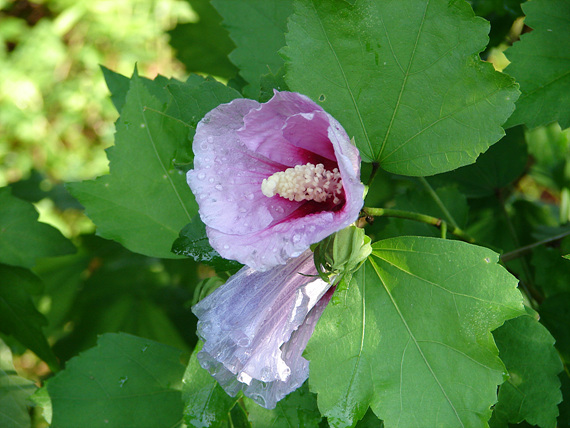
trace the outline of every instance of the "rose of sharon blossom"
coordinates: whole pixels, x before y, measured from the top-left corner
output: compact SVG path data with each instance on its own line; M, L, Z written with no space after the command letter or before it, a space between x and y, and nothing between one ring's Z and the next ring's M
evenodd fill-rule
M241 390L260 405L269 409L274 408L279 400L302 385L308 377L309 364L302 354L319 318L330 300L333 290L329 284L318 277L305 276L317 274L311 251L307 250L300 256L270 270L263 272L244 267L223 285L192 308L198 319L198 334L205 343L197 356L201 366L209 371L229 395L234 396Z
M274 98L263 104L247 99L237 99L219 106L207 114L198 125L193 143L194 169L188 172L187 179L199 205L199 214L204 223L211 246L224 258L236 260L257 270L264 270L286 262L289 258L298 256L312 244L349 225L355 221L363 204L364 187L360 182L360 159L358 151L338 122L307 97L297 93L275 91Z

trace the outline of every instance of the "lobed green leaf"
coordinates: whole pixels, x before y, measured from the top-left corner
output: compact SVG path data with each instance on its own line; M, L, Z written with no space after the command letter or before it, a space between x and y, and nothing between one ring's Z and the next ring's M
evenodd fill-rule
M34 266L38 258L62 255L75 252L75 246L68 240L56 229L49 225L38 222L39 215L31 203L12 196L10 187L0 188L0 236L0 263L29 268Z
M525 420L531 424L543 427L555 427L558 414L557 404L562 401L562 397L558 375L563 369L560 358L554 347L554 339L545 327L540 324L536 318L530 314L507 321L503 326L492 332L500 352L500 356L510 374L508 380L500 386L497 404L494 409L490 425L494 427L507 427L509 423L519 423Z
M474 162L476 158L504 135L501 125L512 113L518 94L517 86L511 78L494 70L491 65L482 62L476 55L485 48L489 26L483 19L476 17L465 1L425 0L392 0L388 1L362 0L351 6L343 0L296 0L294 13L290 19L284 52L287 68L286 81L291 89L308 95L336 118L354 138L364 161L377 162L388 171L404 175L425 176L448 171Z
M306 384L287 396L282 400L278 402L276 408L271 410L264 409L249 398L243 398L246 405L249 420L253 427L261 427L284 428L296 427L303 428L319 428L322 417L317 408L316 396L310 393Z
M184 153L186 157L191 157L190 144L187 137L203 114L209 110L213 99L221 101L218 91L236 93L222 84L207 81L195 75L185 83L169 81L160 77L152 82L142 79L135 73L131 80L130 88L117 125L116 144L108 150L110 173L95 180L67 184L70 191L85 207L87 213L97 226L99 235L115 240L131 250L149 256L168 258L178 257L170 252L172 243L178 236L179 230L190 221L197 212L197 205L186 181L184 172L179 170L173 162L177 154ZM172 85L172 92L195 91L194 96L181 105L178 99L169 92L168 85ZM195 116L196 121L190 121Z
M153 341L121 333L122 334L104 334L99 338L97 347L93 348L70 360L63 371L47 382L47 390L51 399L53 414L51 428L68 427L111 426L122 427L133 426L176 427L181 425L182 419L181 381L184 369L180 363L181 351Z
M562 128L568 128L570 124L570 71L570 33L568 29L570 22L570 3L565 0L534 0L523 3L522 8L526 15L525 24L534 30L522 35L520 40L505 52L511 63L504 71L515 78L520 85L521 95L516 105L516 109L506 126L522 124L532 128L558 121Z
M236 45L236 49L230 53L229 58L239 69L240 74L248 84L243 90L245 95L251 98L258 98L260 91L260 82L261 76L270 73L276 73L283 64L283 59L278 55L278 51L285 45L285 35L287 24L287 19L292 12L292 0L269 1L263 0L242 0L238 2L231 0L213 0L212 4L223 18L222 24L227 28L231 38Z
M228 419L228 415L238 399L228 396L222 388L210 374L200 366L196 356L198 352L202 349L203 343L199 342L193 353L184 375L182 391L182 397L184 404L184 420L190 426L198 428L213 427L219 427Z
M495 403L497 386L504 381L505 370L490 332L506 320L522 314L522 298L516 287L518 281L497 264L498 256L490 250L461 242L421 237L402 237L376 242L369 260L354 276L343 303L328 306L306 350L307 357L311 361L310 386L312 391L318 393L318 406L333 427L354 426L370 406L386 426L455 426L484 427L491 414L490 407ZM333 362L335 370L329 370Z
M31 271L18 267L0 264L0 332L10 335L22 344L31 350L49 365L52 370L57 371L60 366L42 330L47 323L46 319L36 308L31 296L39 294L42 288L42 283Z

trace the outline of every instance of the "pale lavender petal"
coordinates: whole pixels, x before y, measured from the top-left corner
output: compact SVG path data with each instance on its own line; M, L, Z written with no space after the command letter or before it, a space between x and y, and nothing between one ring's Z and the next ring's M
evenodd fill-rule
M326 146L330 147L330 142L326 141L328 123L324 121L311 120L311 124L315 129L316 134L320 133L322 137L316 141L313 136L306 145L295 144L299 140L291 141L291 132L284 132L291 118L295 116L317 112L323 112L322 108L304 95L287 92L275 92L274 97L266 103L253 110L245 116L243 128L238 131L239 137L251 151L262 155L287 167L291 167L299 164L327 162L321 156L321 151L330 156L330 152ZM334 152L329 159L334 160ZM320 131L316 128L320 127ZM312 147L315 143L319 143Z
M260 105L257 101L245 99L237 99L228 104L222 105L208 113L198 125L193 144L194 159L194 169L188 172L187 179L199 205L199 211L202 221L211 227L226 233L249 233L265 228L274 221L268 199L260 190L263 179L281 169L281 165L272 164L266 159L262 159L254 153L247 150L237 136L236 131L243 126L243 117L252 109Z
M316 275L312 254L308 249L303 255L271 270L264 272L257 272L245 267L229 279L227 283L192 308L199 319L198 334L204 341L204 345L198 356L201 365L212 374L230 395L235 395L240 389L266 407L272 408L278 400L301 385L308 377L308 365L301 355L324 306L321 302L330 285L319 278L304 275Z

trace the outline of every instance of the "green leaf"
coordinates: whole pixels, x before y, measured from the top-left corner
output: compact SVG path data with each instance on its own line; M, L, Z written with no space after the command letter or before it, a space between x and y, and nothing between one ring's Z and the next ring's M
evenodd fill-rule
M556 347L567 364L570 364L570 332L568 328L570 324L570 292L553 295L549 297L542 302L540 309L541 320L556 340Z
M58 362L47 340L42 331L42 326L47 325L47 320L36 308L30 296L39 294L42 288L41 281L27 269L0 264L0 331L13 337L36 354L49 365L55 372L58 368Z
M570 426L570 377L566 370L559 375L562 385L562 392L565 399L559 406L560 414L558 420L558 426L561 427L566 426Z
M130 85L130 79L127 77L113 71L101 65L100 66L108 88L111 93L111 99L117 111L120 113L125 103L126 98Z
M248 398L244 398L250 421L253 427L261 427L284 428L296 427L303 428L318 428L322 418L317 407L316 396L310 393L306 384L305 384L298 389L287 396L282 400L278 402L275 409L269 410L261 407L252 400Z
M485 48L489 26L485 21L476 17L465 1L423 0L361 0L352 7L342 0L295 0L295 12L290 19L287 46L283 51L287 68L286 80L292 90L308 95L337 119L354 138L364 161L375 161L388 171L405 175L424 176L444 172L474 162L476 158L504 135L501 125L512 113L518 94L517 86L511 78L495 71L491 65L480 61L477 54Z
M0 188L0 236L0 263L30 268L34 266L38 258L62 255L75 252L75 247L59 231L51 226L37 221L39 216L33 205L11 195L10 187Z
M172 242L178 237L178 232L197 213L197 205L182 173L172 165L172 160L180 144L186 142L189 126L179 118L164 113L169 107L150 94L142 80L135 71L122 113L117 125L115 146L108 149L108 157L110 161L110 173L95 180L68 184L69 191L86 207L86 212L97 226L98 235L115 240L132 251L155 257L172 258L177 257L170 252ZM155 81L155 86L170 98L162 79Z
M181 231L178 239L175 240L172 247L172 253L192 258L197 262L201 262L212 266L220 271L233 270L238 268L242 265L240 263L222 258L217 251L210 246L206 231L205 225L201 222L198 216L195 216L191 223L187 224Z
M540 324L534 316L529 314L508 321L492 333L500 352L500 357L509 372L509 379L500 386L498 400L493 412L491 427L507 427L508 423L519 423L525 420L532 425L537 425L541 427L555 427L558 414L557 404L562 401L562 397L558 375L563 369L559 356L554 347L554 339L545 327Z
M0 425L4 428L22 428L31 427L31 423L27 400L36 389L36 387L33 382L19 376L16 372L12 359L12 354L9 347L0 340Z
M173 99L173 104L177 110L176 114L179 119L190 126L192 139L196 127L199 121L211 110L221 104L228 103L237 98L241 97L239 92L216 81L211 79L203 79L197 76L191 76L186 83L177 82L169 84L167 88Z
M535 275L534 279L536 284L541 288L543 294L547 297L553 296L559 293L570 293L570 284L568 280L570 277L570 263L562 258L561 253L558 248L551 248L543 246L539 246L533 250L532 255L531 263L534 268Z
M196 356L203 346L203 342L199 342L193 353L184 375L182 391L182 397L184 404L184 421L190 426L199 428L208 427L218 427L228 418L228 414L238 399L228 396L222 388L208 372L200 366Z
M285 81L284 70L282 66L277 72L273 73L268 73L261 76L260 83L260 92L259 101L264 103L271 99L274 95L274 89L277 89L279 91L290 91Z
M287 19L293 11L292 5L293 0L268 1L264 0L244 0L237 2L233 0L213 0L212 4L224 19L222 23L227 29L237 48L229 56L230 60L239 68L240 75L249 83L244 89L244 94L251 98L258 98L260 90L260 80L261 76L268 73L276 73L283 64L283 59L278 55L278 51L285 45L285 33L287 29Z
M383 422L375 415L371 409L368 409L368 410L363 418L356 423L356 428L383 428L384 426Z
M173 30L169 31L170 43L176 52L176 56L185 66L188 72L199 72L232 79L237 73L237 68L226 58L235 47L227 32L220 24L221 18L208 0L189 0L193 10L199 15L199 22L178 24Z
M508 34L512 27L515 20L523 14L520 5L524 0L470 0L469 2L478 16L481 16L490 21L491 25L489 47L497 46L506 41Z
M318 394L318 406L331 425L337 427L352 426L365 415L368 405L387 426L424 426L454 426L483 427L491 415L490 406L495 403L497 386L503 382L505 370L490 332L506 320L522 314L522 299L517 287L517 280L498 264L498 255L490 250L461 242L421 237L403 237L374 242L372 254L361 270L355 274L342 304L328 306L309 343L305 354L310 361L310 388Z
M475 164L466 166L450 172L434 177L434 180L457 183L460 191L469 197L481 197L495 195L497 191L506 186L522 175L527 164L528 156L523 127L517 127L508 130L506 136L491 147L477 159Z
M570 126L570 99L567 95L570 91L570 33L568 29L570 22L570 3L566 0L533 0L523 4L522 8L526 15L525 24L533 29L532 32L522 35L520 40L505 52L511 64L504 70L519 82L522 93L516 105L516 110L508 122L508 126L525 124L531 129L557 120L564 129Z
M181 351L159 343L122 333L101 335L97 346L70 360L63 371L47 382L47 389L51 399L53 410L52 427L105 426L125 427L129 426L172 427L180 426L182 419L181 381L184 369L180 363Z

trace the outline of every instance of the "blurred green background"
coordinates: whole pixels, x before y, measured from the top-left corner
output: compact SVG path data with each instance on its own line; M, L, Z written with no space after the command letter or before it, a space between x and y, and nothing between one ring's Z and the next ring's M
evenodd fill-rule
M32 2L24 0L0 0L0 67L2 74L0 81L0 186L31 177L32 171L41 171L42 189L46 190L60 182L91 178L106 172L107 162L103 149L113 143L114 122L118 115L113 107L99 66L103 65L122 74L130 75L136 63L142 76L154 77L159 74L181 78L185 75L184 68L174 57L167 32L178 23L195 21L197 17L187 2L182 0L36 0Z

